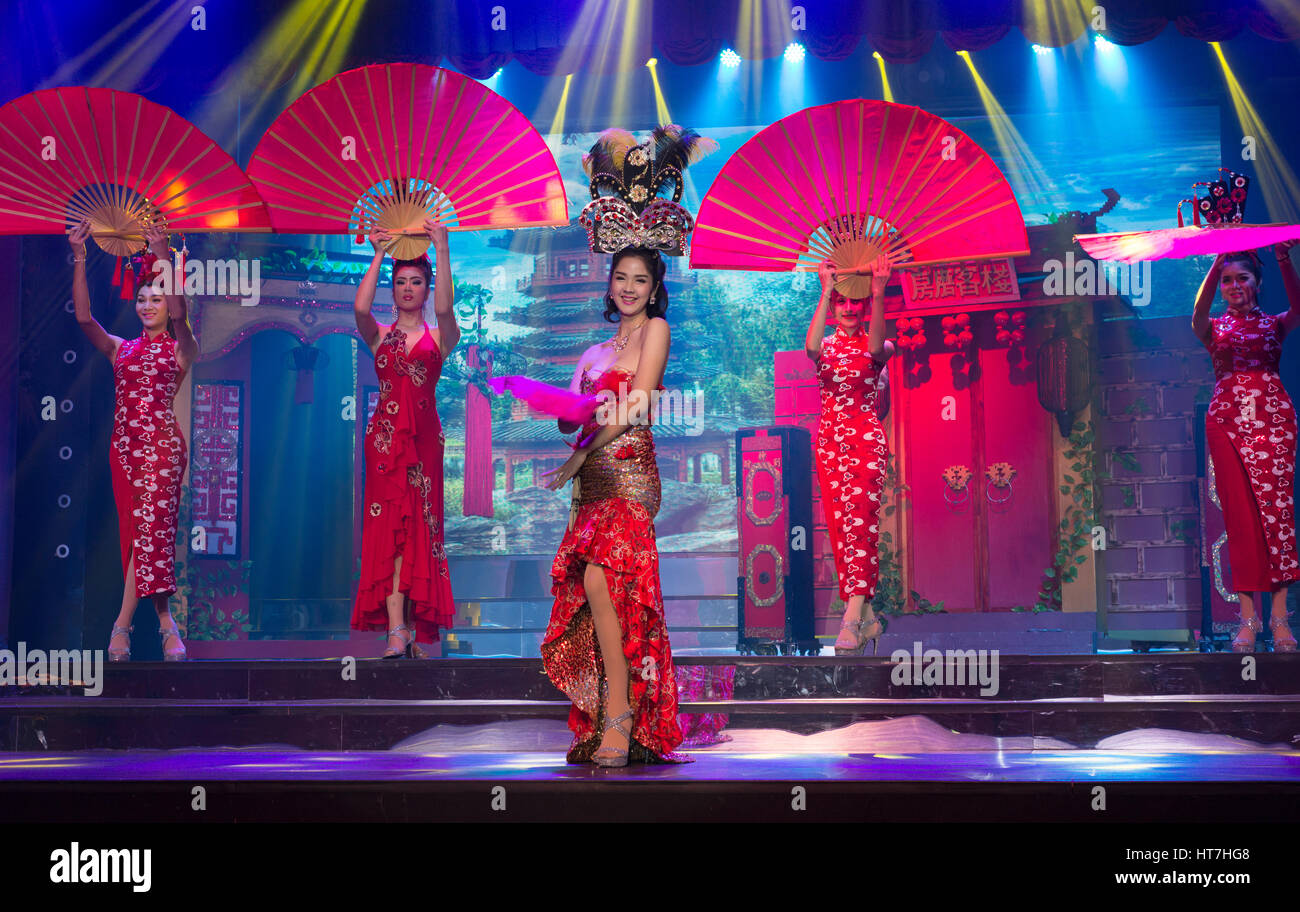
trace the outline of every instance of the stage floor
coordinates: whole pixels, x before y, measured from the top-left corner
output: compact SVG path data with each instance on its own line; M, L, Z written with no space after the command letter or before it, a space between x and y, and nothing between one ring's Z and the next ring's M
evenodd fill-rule
M402 750L330 752L248 748L151 751L89 751L61 754L9 754L0 759L0 783L49 781L182 782L474 782L487 780L637 782L790 782L828 780L878 783L1101 782L1300 782L1300 754L1289 751L1162 753L1115 750L952 751L893 755L846 753L827 754L701 750L683 752L694 762L679 764L634 764L622 769L602 769L586 764L567 764L561 752L421 754Z
M562 751L423 753L407 750L328 752L270 748L17 753L0 757L0 821L15 823L156 822L759 822L1013 822L1202 823L1294 822L1300 791L1300 754L1290 751L1151 752L1126 750L950 751L912 754L759 752L709 749L688 752L694 763L605 769L565 763Z

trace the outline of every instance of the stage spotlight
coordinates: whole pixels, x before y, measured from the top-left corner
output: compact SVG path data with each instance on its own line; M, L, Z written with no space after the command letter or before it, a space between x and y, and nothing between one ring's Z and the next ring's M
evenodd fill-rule
M1119 50L1117 46L1105 38L1101 35L1095 35L1093 40L1096 48L1100 51L1114 51Z
M731 48L725 48L721 54L721 62L724 67L739 67L741 60L740 56Z
M651 56L646 62L645 66L650 68L654 68L657 64L657 58Z
M803 62L805 55L805 50L802 44L796 43L791 43L786 48L784 52L784 59L788 62L794 63Z
M1031 45L1034 54L1042 56L1048 56L1052 54L1052 50L1053 49L1036 44Z

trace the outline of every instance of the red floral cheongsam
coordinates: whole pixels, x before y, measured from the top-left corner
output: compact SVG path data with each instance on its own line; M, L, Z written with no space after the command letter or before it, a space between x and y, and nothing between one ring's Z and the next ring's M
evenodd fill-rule
M837 333L823 340L817 371L821 397L821 412L815 449L817 472L838 580L840 597L846 602L854 595L863 595L870 602L878 581L878 517L887 453L886 437L876 412L876 398L881 385L882 366L868 353L866 332L848 336Z
M1285 330L1280 316L1266 315L1257 306L1247 313L1232 311L1211 321L1210 351L1217 381L1207 414L1207 443L1226 526L1233 588L1240 592L1276 591L1300 578L1300 564L1297 560L1294 502L1294 474L1297 424L1293 405L1279 377L1279 362Z
M113 366L116 399L110 458L113 493L118 516L121 557L124 575L134 553L135 593L139 599L176 592L175 553L181 486L187 463L187 446L173 410L173 401L183 377L176 358L176 341L165 333L150 341L144 332L140 337L121 342Z

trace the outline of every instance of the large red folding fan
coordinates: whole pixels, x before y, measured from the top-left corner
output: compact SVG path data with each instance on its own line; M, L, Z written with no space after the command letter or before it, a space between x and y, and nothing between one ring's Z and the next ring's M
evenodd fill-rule
M567 201L553 155L529 120L506 100L472 79L439 67L414 64L371 65L340 74L304 94L277 118L258 144L247 172L265 198L276 230L290 233L361 234L374 224L393 233L389 249L396 258L409 258L428 248L422 225L429 216L455 230L568 225Z
M171 232L270 231L270 220L259 194L231 157L196 127L167 108L135 94L102 88L65 87L31 92L0 107L0 234L61 234L82 220L89 220L94 241L107 252L121 257L144 248L143 228L154 223Z
M870 288L866 268L882 252L896 265L919 265L956 260L1013 257L1029 252L1022 214L1004 175L986 152L952 124L917 107L858 98L807 108L776 122L750 139L727 161L701 203L691 244L691 267L775 271L816 269L821 261L831 259L843 274L836 287L852 297L863 297Z

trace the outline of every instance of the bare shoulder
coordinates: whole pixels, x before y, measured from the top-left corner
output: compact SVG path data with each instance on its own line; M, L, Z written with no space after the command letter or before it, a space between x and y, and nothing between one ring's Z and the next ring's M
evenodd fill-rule
M671 339L671 332L668 322L662 317L655 317L650 319L645 327L643 344L662 344L667 345Z

